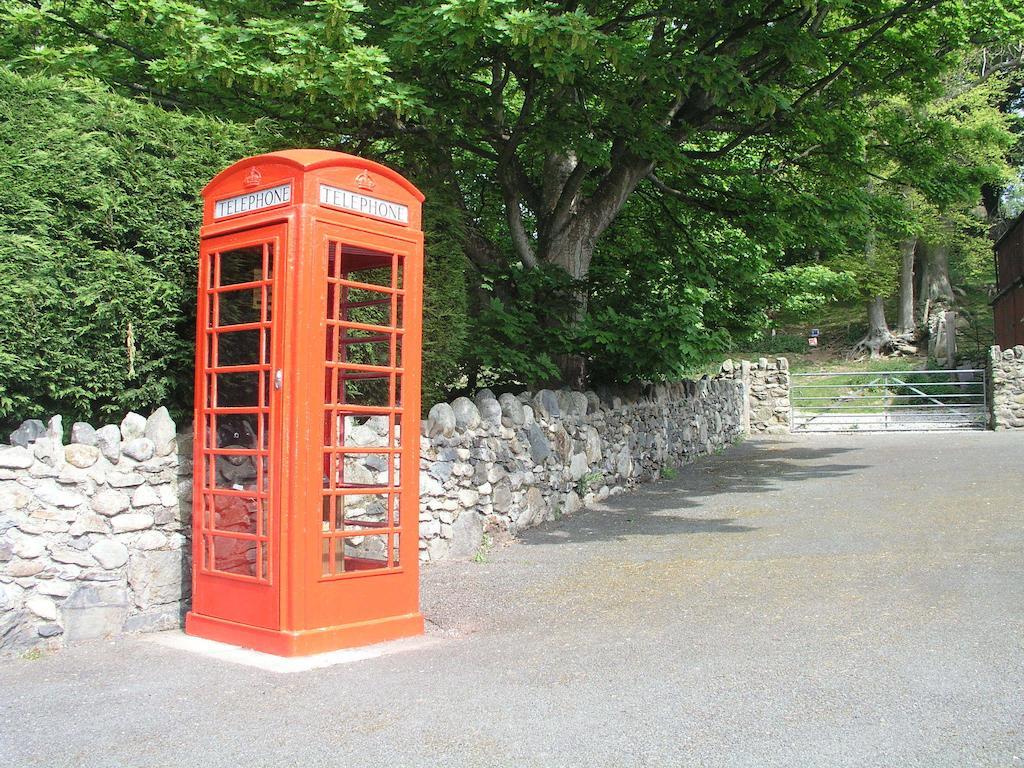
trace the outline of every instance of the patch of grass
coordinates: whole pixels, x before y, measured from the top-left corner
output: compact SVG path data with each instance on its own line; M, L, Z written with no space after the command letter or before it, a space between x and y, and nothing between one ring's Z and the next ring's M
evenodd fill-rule
M481 545L471 559L473 563L482 564L488 562L488 556L494 545L494 539L490 534L485 532L482 538Z
M603 474L599 471L593 471L585 474L577 481L575 488L576 493L582 498L598 483L603 479Z
M36 661L42 659L44 655L43 651L39 648L33 648L23 653L21 656L22 659L28 661Z
M678 469L674 467L668 466L663 466L660 470L660 475L661 479L666 480L675 480L678 476Z

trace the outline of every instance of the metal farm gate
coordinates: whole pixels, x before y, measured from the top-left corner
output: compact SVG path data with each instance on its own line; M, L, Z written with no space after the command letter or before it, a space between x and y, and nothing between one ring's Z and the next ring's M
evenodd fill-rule
M984 430L987 426L988 414L985 372L979 369L935 370L791 373L790 416L791 431L797 433L962 430Z

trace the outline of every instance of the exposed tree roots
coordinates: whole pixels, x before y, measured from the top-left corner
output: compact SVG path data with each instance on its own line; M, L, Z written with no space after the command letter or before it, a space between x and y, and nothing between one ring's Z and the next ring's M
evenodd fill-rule
M884 357L894 357L918 354L918 348L916 343L919 339L916 331L897 333L885 330L874 330L856 344L851 351L850 358L862 358L866 355L873 359Z

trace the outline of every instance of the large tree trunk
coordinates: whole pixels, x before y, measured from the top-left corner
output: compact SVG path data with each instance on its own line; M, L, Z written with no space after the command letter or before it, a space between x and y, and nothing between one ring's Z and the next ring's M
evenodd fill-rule
M922 243L923 257L923 273L919 300L921 304L922 322L929 339L929 352L933 357L936 351L935 345L939 340L941 328L945 312L953 307L955 299L949 276L949 246L942 243Z
M939 305L948 306L954 304L954 295L949 276L949 246L941 243L924 243L924 263L925 267L922 291L922 299L928 302L933 310Z
M537 260L558 266L574 281L579 284L571 323L576 326L583 321L587 313L588 297L585 285L597 241L612 223L635 188L652 170L653 162L631 155L626 149L613 152L620 160L589 199L581 202L577 197L577 174L584 168L577 164L575 156L566 156L559 161L560 193L544 192L546 215L542 217L541 236L538 240ZM586 388L588 374L585 358L576 352L556 356L555 360L560 372L560 383L575 388Z
M872 359L880 357L882 352L890 343L893 338L885 317L884 302L882 296L875 296L868 302L867 307L869 326L867 336L856 346L855 351L867 351Z
M914 308L914 269L915 253L917 242L917 238L909 238L899 242L899 248L901 255L900 289L897 324L897 332L901 334L911 334L915 331Z

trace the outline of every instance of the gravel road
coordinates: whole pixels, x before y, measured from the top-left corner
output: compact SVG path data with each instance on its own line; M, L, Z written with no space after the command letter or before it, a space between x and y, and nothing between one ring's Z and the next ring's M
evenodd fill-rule
M1006 433L821 435L748 442L594 510L540 528L493 550L483 563L444 563L424 569L423 602L432 642L370 660L293 674L277 674L190 654L142 637L86 644L42 658L0 660L0 753L6 766L372 767L425 766L605 767L652 766L1024 766L1024 437Z

